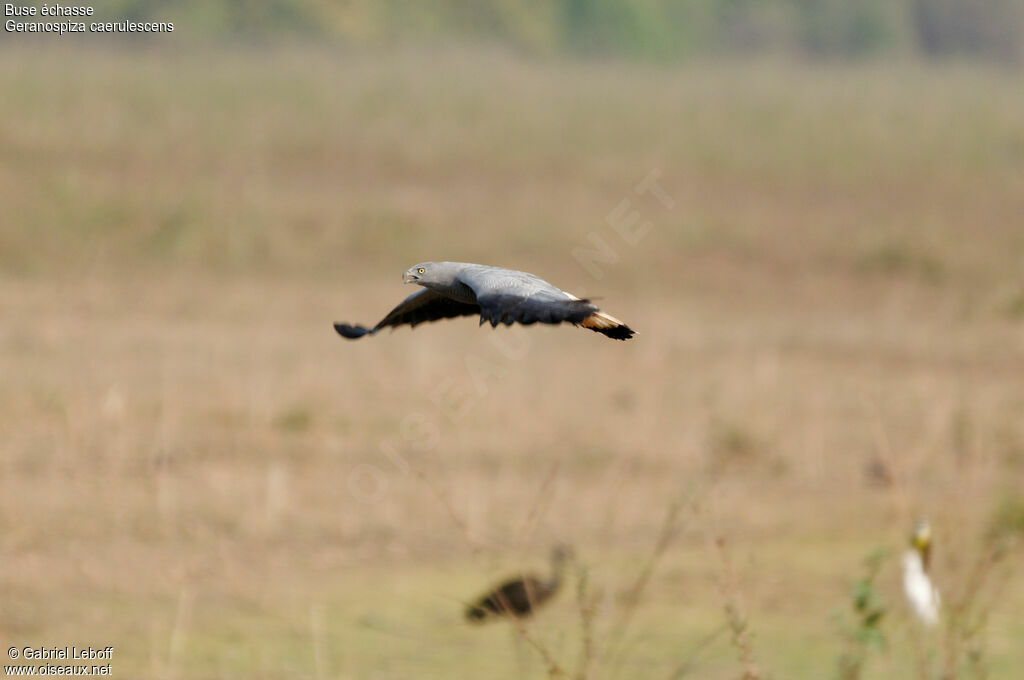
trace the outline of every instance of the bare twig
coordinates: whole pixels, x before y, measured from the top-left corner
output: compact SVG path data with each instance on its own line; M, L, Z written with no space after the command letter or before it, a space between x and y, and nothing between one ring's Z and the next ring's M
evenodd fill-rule
M944 655L942 676L943 680L952 680L957 678L964 645L970 645L983 629L987 621L988 615L1009 579L1005 573L1002 578L994 582L989 597L985 598L986 585L992 581L993 571L1005 555L1005 548L1000 542L998 537L992 536L986 538L978 551L978 556L971 568L964 586L958 597L951 602L945 633Z
M685 656L669 677L670 680L677 680L683 677L690 672L698 655L720 635L730 629L728 623L722 623L710 633L706 635L697 642Z
M191 613L193 598L193 594L184 587L180 589L174 624L170 640L168 665L166 677L173 678L177 676L177 669L178 661L181 656L185 641L186 631Z
M476 552L480 547L477 541L473 538L468 524L457 512L451 502L448 494L441 490L441 488L432 481L423 470L410 464L410 466L415 476L419 479L428 487L447 514L460 533L472 552Z
M593 627L596 610L596 598L589 593L589 578L585 569L579 568L577 576L577 604L580 617L581 633L581 641L580 656L574 676L577 680L587 680L590 676L591 665L595 657L593 633Z
M550 678L557 678L566 676L565 672L557 662L546 646L531 636L523 620L511 613L507 617L517 634L532 647L536 650L545 665ZM504 594L499 591L497 595L501 609L510 612L514 611Z
M552 489L559 469L559 465L556 461L551 467L538 489L535 498L529 507L519 532L524 538L530 536L543 518L554 499Z
M325 611L323 605L313 605L310 609L310 627L315 676L316 680L321 680L326 677L325 647L324 640L325 636L324 631L324 627Z
M648 585L654 571L675 535L681 503L677 501L670 506L651 555L630 588L626 592L623 598L624 603L618 618L608 636L606 649L601 659L602 664L606 658L613 668L621 659L624 638L644 592Z
M743 673L741 677L745 680L759 680L764 676L754 659L752 634L750 630L739 589L738 580L728 552L725 539L720 535L715 535L713 542L721 564L719 587L723 600L726 616L726 623L732 634L732 642L738 651Z

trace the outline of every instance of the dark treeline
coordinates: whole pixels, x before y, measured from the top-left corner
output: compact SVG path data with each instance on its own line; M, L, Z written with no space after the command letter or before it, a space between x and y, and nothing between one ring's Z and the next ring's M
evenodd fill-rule
M193 35L263 37L286 35L323 37L358 44L447 39L499 41L527 51L674 60L694 55L783 53L822 58L856 58L891 53L918 53L928 58L975 57L1018 63L1024 53L1024 0L346 0L116 0L105 5L102 12L139 20L170 18L183 22Z

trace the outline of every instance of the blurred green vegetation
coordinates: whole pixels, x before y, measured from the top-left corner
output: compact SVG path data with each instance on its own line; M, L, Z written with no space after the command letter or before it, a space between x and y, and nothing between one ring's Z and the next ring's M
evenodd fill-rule
M183 0L117 0L103 9L105 13L141 20L172 18L188 25L192 34L251 38L318 37L359 44L446 40L497 41L534 53L564 52L592 56L620 56L670 60L695 55L775 52L837 58L916 52L929 57L967 55L1019 63L1024 42L1024 0L692 0L684 3L671 0L435 0L353 0L341 4L318 0Z

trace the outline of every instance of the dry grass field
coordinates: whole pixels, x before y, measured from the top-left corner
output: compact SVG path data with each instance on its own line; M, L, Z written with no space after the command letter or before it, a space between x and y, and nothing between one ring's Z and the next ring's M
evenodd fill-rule
M1018 73L906 64L816 68L789 64L694 64L678 68L534 60L486 50L354 53L299 49L174 52L0 46L0 636L6 646L113 646L115 678L544 678L557 668L577 678L828 678L851 644L838 618L852 618L850 591L874 549L889 548L875 585L885 604L886 650L870 650L864 678L1014 678L1024 662L1024 578L1020 548L988 558L994 528L1010 539L1024 527L1024 98ZM476 261L529 270L600 304L639 331L627 344L571 327L490 330L463 318L347 343L333 333L332 321L374 322L410 291L399 279L405 267L431 259ZM557 541L575 546L573 577L553 603L520 630L502 622L476 628L462 621L463 605L495 581L524 567L540 569ZM899 579L899 555L917 516L931 517L935 532L934 575L946 605L939 631L924 631L907 615ZM664 195L636 187L653 173Z

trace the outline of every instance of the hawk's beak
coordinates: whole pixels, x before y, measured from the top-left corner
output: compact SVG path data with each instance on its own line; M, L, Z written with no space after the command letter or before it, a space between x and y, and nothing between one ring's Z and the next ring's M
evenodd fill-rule
M406 271L403 276L403 283L407 283L406 284L414 282L418 279L418 276L410 271Z

